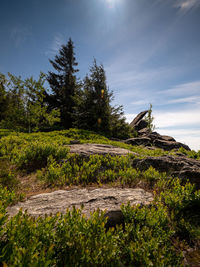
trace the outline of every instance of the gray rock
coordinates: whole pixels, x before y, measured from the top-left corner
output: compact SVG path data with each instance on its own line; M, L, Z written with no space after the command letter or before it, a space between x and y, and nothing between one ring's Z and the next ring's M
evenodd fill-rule
M142 137L134 138L130 138L124 141L124 143L134 145L132 146L136 145L140 145L149 146L151 145L151 139L148 137L144 136Z
M129 154L133 154L135 155L137 154L129 150L117 147L111 146L113 145L95 144L75 144L73 145L69 145L70 151L70 153L76 153L84 156L87 157L94 154L105 155L109 154L112 156L121 156Z
M142 145L146 147L152 146L155 147L160 148L164 150L169 151L173 149L178 149L182 147L187 150L189 151L191 149L186 145L176 141L173 137L162 135L156 132L148 133L145 127L144 130L141 135L142 136L140 136L136 138L130 138L124 141L124 143L130 144L133 145ZM139 133L141 133L142 130L138 132Z
M33 196L24 202L20 202L13 206L8 208L8 212L10 216L14 216L22 208L23 211L27 210L29 214L36 217L39 216L50 215L50 214L54 215L58 212L65 213L66 209L79 208L84 204L83 212L88 218L91 212L97 209L103 210L107 211L108 223L107 227L111 227L114 223L113 220L115 220L115 225L119 223L122 218L119 215L120 206L129 202L131 205L142 204L146 205L150 203L153 199L153 195L140 188L124 188L126 189L118 188L98 188L93 190L85 189L59 190L51 193L45 193ZM115 216L116 220L114 218Z
M160 139L157 139L153 140L152 144L157 147L159 148L163 148L161 149L169 151L173 149L178 149L182 147L187 150L189 151L190 149L188 146L179 142L169 141L164 140Z
M139 136L143 135L147 135L151 133L149 132L151 132L149 128L144 128L140 130L139 129L138 134Z
M146 110L144 111L139 113L133 120L129 125L134 128L137 123L138 125L139 121L141 121L143 119L146 114L147 114L148 110Z
M141 159L135 158L133 161L133 167L141 170L145 170L149 168L151 166L157 170L161 172L165 172L169 174L180 178L189 179L190 182L196 184L197 188L200 188L200 161L198 160L188 158L184 156L163 156L159 157L148 157Z
M149 146L147 147L153 146L166 150L178 149L182 147L186 149L186 150L190 150L190 148L186 145L176 141L173 137L162 135L156 132L152 132L147 128L148 124L143 118L147 114L148 110L145 111L141 112L133 119L133 120L130 124L130 126L134 128L137 132L139 136L138 137L138 138L134 140L133 138L131 139L125 140L125 143L130 143L133 145L138 145Z
M137 131L141 130L147 127L148 125L148 124L145 120L141 120L136 124L134 125L134 129Z

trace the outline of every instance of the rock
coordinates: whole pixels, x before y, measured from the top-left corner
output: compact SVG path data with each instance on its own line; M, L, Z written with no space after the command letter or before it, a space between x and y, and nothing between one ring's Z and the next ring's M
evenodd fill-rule
M143 135L147 135L151 133L149 132L151 132L149 128L144 128L140 130L139 129L138 134L139 136Z
M190 182L196 184L197 188L200 188L200 161L198 160L188 158L184 156L162 156L160 157L148 157L141 159L135 158L133 161L133 167L141 170L145 170L149 168L151 166L160 172L165 172L169 174L180 178L189 179Z
M145 190L138 188L124 188L126 189L118 188L99 188L91 190L84 188L86 189L59 190L49 193L45 193L33 196L24 202L20 202L12 207L8 207L8 212L10 216L14 216L22 208L23 211L27 210L29 214L36 217L39 216L50 215L50 214L54 215L58 212L65 213L66 209L79 208L84 205L83 212L88 218L90 216L90 212L92 212L97 209L108 211L104 216L108 217L108 222L107 227L111 227L122 222L122 217L120 214L120 207L122 203L127 204L129 201L131 205L141 204L146 205L150 203L153 199L153 195Z
M171 141L174 142L172 141L176 142L176 141L173 137L164 135L160 135L160 138L163 140L167 141Z
M190 148L186 145L179 142L173 141L168 141L160 139L155 139L152 144L156 147L161 148L164 150L170 151L170 150L174 149L178 149L182 147L187 150L190 150Z
M135 123L134 129L137 131L141 130L147 127L148 125L148 123L144 120L140 120L136 125Z
M124 141L126 143L134 145L142 145L148 147L152 146L166 150L178 149L182 147L187 150L191 149L186 145L176 141L173 137L168 136L164 135L160 135L160 134L156 132L152 132L147 128L148 124L143 118L147 113L149 111L147 110L138 114L130 124L130 126L134 128L137 132L139 136L138 135L137 139L132 138Z
M124 229L125 225L124 218L124 216L121 210L112 210L108 212L103 216L107 218L107 223L106 221L105 227L107 230L112 227L116 227L116 225L122 225Z
M138 138L130 138L124 141L124 143L134 145L139 145L150 146L151 144L151 139L148 137L142 137Z
M70 144L72 145L76 144L80 144L80 140L70 140Z
M111 146L113 145L95 144L75 144L73 145L69 145L70 149L70 153L76 153L84 156L87 157L94 154L105 155L109 154L112 156L121 156L129 154L129 153L132 154L136 155L137 154L129 150L117 147Z
M134 128L137 123L141 120L142 120L145 115L147 114L148 110L145 111L141 112L133 119L133 120L129 125Z
M189 151L191 149L186 145L176 141L173 137L162 135L156 132L149 133L146 129L145 127L144 129L139 131L140 136L136 138L130 138L124 141L124 143L130 144L133 145L142 145L146 147L150 147L151 146L163 149L169 151L173 149L178 149L182 147L187 150Z

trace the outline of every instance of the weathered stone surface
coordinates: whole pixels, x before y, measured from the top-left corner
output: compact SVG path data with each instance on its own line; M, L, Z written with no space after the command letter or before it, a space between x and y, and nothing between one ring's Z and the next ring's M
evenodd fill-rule
M20 202L14 206L8 208L8 213L12 216L16 214L21 207L24 211L26 210L31 215L36 217L41 216L53 214L54 216L57 212L64 213L68 207L70 209L73 207L79 208L84 204L83 212L88 218L90 215L90 213L99 208L101 210L107 210L107 215L110 219L110 227L113 223L114 217L116 217L119 222L122 218L119 211L122 203L127 204L129 201L131 205L142 204L146 205L150 203L153 199L152 194L142 189L138 188L124 188L126 189L118 188L98 188L93 190L85 189L59 190L51 193L45 193L37 195L30 197L26 202Z
M147 127L148 125L148 123L144 120L140 120L136 125L135 123L134 129L137 131L141 130Z
M113 145L95 144L75 144L73 145L69 145L70 149L70 153L76 153L87 157L88 156L95 154L104 155L109 154L113 156L119 156L126 155L130 153L133 154L137 154L129 150L117 147L111 146Z
M138 145L151 146L151 139L148 137L141 137L139 138L130 138L124 141L124 143L134 145Z
M137 123L142 120L145 115L147 114L148 110L146 110L144 111L139 113L133 120L129 125L134 128Z
M123 142L129 144L134 145L153 146L165 150L169 151L173 149L178 149L182 147L186 149L186 150L190 150L190 148L186 145L176 141L173 137L167 136L163 136L155 132L151 133L141 134L142 135L136 138L129 138Z
M186 145L179 142L173 141L168 141L160 139L155 139L157 140L153 140L152 144L157 147L169 151L173 149L178 149L182 147L187 150L190 150L190 148Z
M148 128L144 128L140 130L139 129L138 134L139 136L146 135L150 134L150 129Z
M163 156L159 157L147 157L143 159L134 158L133 163L133 167L137 168L141 170L145 170L149 168L151 166L155 168L157 170L161 172L165 172L171 175L176 176L182 178L188 178L191 183L195 183L199 189L200 187L200 161L198 160L192 159L182 156Z

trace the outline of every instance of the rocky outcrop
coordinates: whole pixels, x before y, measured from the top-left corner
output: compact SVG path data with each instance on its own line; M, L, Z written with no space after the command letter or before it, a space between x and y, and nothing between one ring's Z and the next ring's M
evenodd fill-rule
M102 210L106 210L105 216L109 218L108 219L106 227L112 227L118 224L123 223L123 216L120 207L123 203L127 204L129 201L131 205L135 205L140 204L146 205L150 203L153 199L152 194L142 189L138 188L133 189L129 188L121 189L123 188L98 188L93 190L85 189L59 190L51 193L45 193L37 195L31 197L27 201L18 203L14 206L8 208L8 212L10 216L14 216L22 208L23 211L27 210L29 214L36 217L39 216L50 215L50 214L54 215L59 212L61 213L65 213L67 209L72 209L72 207L79 208L84 205L82 212L89 218L91 212L98 209Z
M161 149L169 151L173 149L178 149L182 147L187 150L191 149L186 145L182 143L176 141L173 137L162 135L156 132L151 132L147 127L147 123L143 118L147 113L149 111L144 111L140 113L136 116L136 117L130 124L130 126L134 128L137 132L139 137L135 138L131 138L124 141L125 143L133 145L142 145L148 147L152 146L154 147L161 148Z
M70 153L76 153L83 156L88 157L91 155L95 154L104 155L110 154L112 156L121 156L129 154L129 153L134 154L136 155L137 154L129 150L117 147L111 146L113 145L95 144L75 144L73 145L69 145L70 151Z
M148 123L144 120L143 121L144 116L148 113L148 110L145 111L141 112L133 119L133 120L130 124L131 127L133 128L137 131L138 131L142 129L147 127Z
M147 157L142 159L136 158L133 161L133 167L141 170L145 170L149 168L151 166L157 170L161 172L165 172L176 177L189 179L190 182L196 184L197 188L200 188L200 161L182 156L162 156L160 157Z

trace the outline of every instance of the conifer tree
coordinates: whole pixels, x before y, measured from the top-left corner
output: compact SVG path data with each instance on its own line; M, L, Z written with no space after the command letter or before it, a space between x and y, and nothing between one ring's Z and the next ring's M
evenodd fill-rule
M76 61L74 50L74 46L71 38L66 45L62 45L58 55L56 55L54 60L50 60L51 64L57 73L49 72L47 77L47 81L48 81L52 90L52 94L49 96L47 96L47 100L49 103L50 107L60 109L61 124L64 128L68 128L72 127L74 118L74 110L77 104L78 86L75 73L79 70L75 68L78 64Z
M90 69L90 75L85 77L84 81L82 102L79 108L79 118L77 126L82 128L99 132L108 136L123 138L129 137L130 130L128 125L125 121L123 114L122 106L116 107L111 107L111 102L113 99L113 93L109 89L106 82L106 76L105 71L103 65L98 65L95 59L92 66Z

